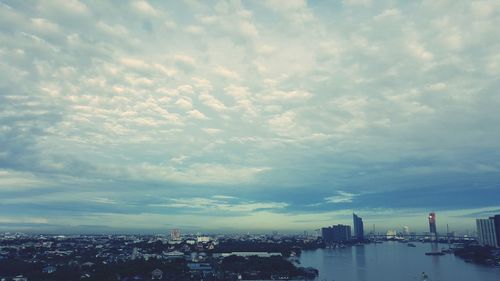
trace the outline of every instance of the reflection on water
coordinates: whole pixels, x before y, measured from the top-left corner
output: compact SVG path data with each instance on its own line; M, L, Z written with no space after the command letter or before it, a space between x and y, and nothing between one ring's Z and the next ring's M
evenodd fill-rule
M355 246L353 250L354 250L355 260L355 264L357 269L357 277L356 279L361 281L365 281L366 279L365 272L366 274L366 263L365 246Z
M429 281L500 281L500 267L489 267L467 263L452 254L441 256L426 256L424 252L439 251L444 245L439 244L439 248L436 244L415 243L416 247L408 247L405 243L387 242L382 244L373 244L336 249L323 249L312 251L303 251L300 259L301 265L315 267L320 271L317 281L357 281L410 280L416 281L421 279L422 271L429 276Z
M431 247L431 251L434 252L440 251L439 250L439 248L437 243L429 243L430 247Z

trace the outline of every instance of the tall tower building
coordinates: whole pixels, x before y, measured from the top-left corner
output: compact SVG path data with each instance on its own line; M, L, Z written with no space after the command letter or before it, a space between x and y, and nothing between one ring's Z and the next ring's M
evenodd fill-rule
M363 240L364 238L364 230L362 218L353 213L353 219L354 235L357 240Z
M410 234L410 230L408 226L404 226L403 229L403 233L406 237L407 236Z
M493 217L489 219L493 219L495 227L495 232L497 240L497 246L500 247L500 215L496 215Z
M332 226L334 237L334 241L337 242L345 242L351 240L351 227L348 225L344 225L338 224L340 225L336 225Z
M485 246L498 247L499 245L497 242L497 238L495 226L495 222L494 218L491 218L487 219L476 219L476 224L478 236L479 243L483 246Z
M334 235L333 228L329 227L325 227L321 229L321 237L322 237L324 242L326 243L330 243L334 242Z
M434 212L431 212L428 217L429 223L429 232L435 236L437 238L436 218L436 216Z

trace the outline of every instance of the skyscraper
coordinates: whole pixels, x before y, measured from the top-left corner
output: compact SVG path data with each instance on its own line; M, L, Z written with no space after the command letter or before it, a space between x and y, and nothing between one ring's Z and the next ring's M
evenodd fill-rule
M395 239L397 235L396 231L391 229L389 229L388 231L387 229L386 235L386 239Z
M348 225L344 225L338 224L340 225L336 225L332 226L334 239L334 242L342 242L349 241L351 238L351 227Z
M500 245L497 242L497 237L495 227L495 222L494 218L490 218L488 219L476 219L476 225L478 234L478 238L479 242L482 246L486 246L497 247Z
M339 224L340 225L335 225L331 227L326 227L321 229L322 235L323 240L327 243L332 243L345 242L350 240L351 238L351 227L347 225L343 225Z
M357 240L363 240L364 238L364 231L362 218L353 213L353 219L354 235Z
M408 226L404 226L403 229L403 233L406 237L407 236L410 234L410 230Z
M334 233L332 228L330 227L325 227L321 229L321 234L322 238L325 243L330 243L334 242Z
M437 236L436 220L436 216L434 212L430 212L428 217L429 223L429 232L435 236L436 238Z
M500 247L500 215L495 215L495 216L491 218L489 218L494 220L495 230L495 232L497 240L497 246Z

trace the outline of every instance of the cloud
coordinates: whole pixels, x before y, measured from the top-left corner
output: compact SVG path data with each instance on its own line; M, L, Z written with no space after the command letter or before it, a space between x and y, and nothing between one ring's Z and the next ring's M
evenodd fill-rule
M427 86L427 90L428 89L432 91L441 91L446 89L447 87L446 83L440 82L439 83L435 83Z
M41 178L36 177L34 174L26 172L21 172L5 170L0 170L0 179L1 177L0 186L0 190L16 190L28 188L39 188L44 187L51 185L47 181Z
M270 130L281 136L295 137L298 136L304 136L308 135L308 130L304 127L298 123L298 116L296 112L291 110L274 116L268 120L268 123Z
M371 6L372 2L372 0L343 0L342 3L347 6L362 6L366 7Z
M174 56L174 60L177 65L178 66L183 69L187 71L190 71L194 69L196 65L195 59L191 57L186 55L181 55L179 54Z
M342 191L337 191L338 194L334 196L330 196L325 198L325 201L329 203L352 203L353 199L357 196L359 195L351 193L350 193Z
M203 94L199 96L200 101L204 103L207 106L211 108L216 111L220 112L226 110L227 108L222 102L213 96L208 94Z
M99 29L103 30L103 31L112 36L124 36L128 34L128 31L124 26L120 25L111 25L107 24L104 22L101 21L96 24L96 25Z
M189 157L185 155L181 155L177 157L171 159L172 162L180 164L181 163L182 163L189 158Z
M307 1L301 0L282 1L277 0L267 1L263 4L272 10L280 14L284 17L291 23L295 25L301 25L310 21L313 19L313 15L309 9Z
M150 68L150 64L142 60L133 58L122 58L120 61L124 66L137 69L144 70L148 69Z
M412 42L408 44L408 48L412 55L413 55L417 58L424 61L431 61L434 57L434 55L423 47L423 46L416 42Z
M237 198L233 196L223 195L216 195L212 196L212 198L219 199L227 200L228 199L235 199Z
M266 101L284 101L288 100L293 101L299 101L310 98L313 95L310 93L305 91L301 91L297 90L289 91L276 90L269 93L262 94L261 96L261 100Z
M385 10L373 18L376 20L383 20L389 18L397 17L401 15L401 13L398 9L394 8L390 9Z
M203 120L204 119L208 119L203 113L195 109L194 109L192 110L191 110L187 112L188 116L192 118L197 119Z
M202 130L209 134L216 134L221 132L221 129L213 128L203 128Z
M216 74L217 74L225 78L230 79L238 80L240 78L238 74L238 73L227 68L222 66L217 66L214 70Z
M164 26L168 29L175 29L177 26L176 22L172 21L174 20L167 19L164 23Z
M184 31L187 33L194 35L199 35L203 33L204 31L204 30L201 26L191 25L186 27L185 27Z
M38 30L42 32L45 32L54 33L59 31L59 26L56 24L47 20L48 19L38 18L32 18L31 21L34 27Z
M148 163L144 163L139 165L120 166L116 165L104 165L96 167L96 171L92 171L93 176L104 179L118 177L134 181L174 182L189 184L208 184L229 185L243 183L257 182L257 178L260 174L270 170L266 167L245 167L233 165L223 165L215 163L197 163L182 167L163 165L155 165ZM184 155L182 158L176 158L172 159L174 163L181 163L189 157Z
M111 199L107 198L102 198L102 197L100 198L96 198L90 201L101 204L117 204L117 202Z
M25 217L20 219L18 218L10 218L0 217L0 223L5 224L17 223L28 224L43 224L48 222L49 221L45 218L41 217Z
M58 0L54 1L40 1L38 9L41 10L60 15L85 16L89 15L90 11L86 5L80 1L76 0L70 0L66 1L62 0Z
M180 108L186 110L192 109L193 105L190 99L184 98L185 97L178 99L175 104Z
M190 198L170 199L168 203L154 205L160 207L188 209L196 209L200 211L221 211L233 213L238 213L243 212L245 213L284 208L288 206L288 204L280 202L239 202L229 203L228 200L234 201L235 197L229 196L223 196L217 195L210 198Z
M10 220L26 218L26 229L32 217L46 218L43 230L67 225L129 227L154 229L158 220L190 225L205 225L210 216L186 214L184 208L152 208L150 204L171 203L169 199L206 198L211 209L220 206L213 226L243 228L258 222L264 227L290 229L317 228L327 221L346 220L353 208L365 211L369 220L379 220L390 211L402 216L386 223L398 224L406 214L417 224L419 215L436 206L459 225L473 228L473 220L462 223L451 217L461 210L496 207L492 200L498 197L499 146L498 79L500 70L498 5L491 1L456 1L451 5L437 1L416 2L411 4L353 0L336 3L299 1L176 2L122 1L115 2L43 1L30 5L0 3L0 148L0 211ZM445 202L433 199L451 194ZM223 220L224 211L234 214Z
M158 13L148 2L144 1L133 1L131 4L132 8L137 11L144 14L144 15L151 16L157 16L158 14Z

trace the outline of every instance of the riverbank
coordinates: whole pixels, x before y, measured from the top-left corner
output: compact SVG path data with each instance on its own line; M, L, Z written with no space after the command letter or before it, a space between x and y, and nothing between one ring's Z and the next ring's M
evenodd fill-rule
M469 246L462 249L455 250L454 254L468 262L484 265L496 266L500 267L500 249L490 248L492 247L473 246Z

